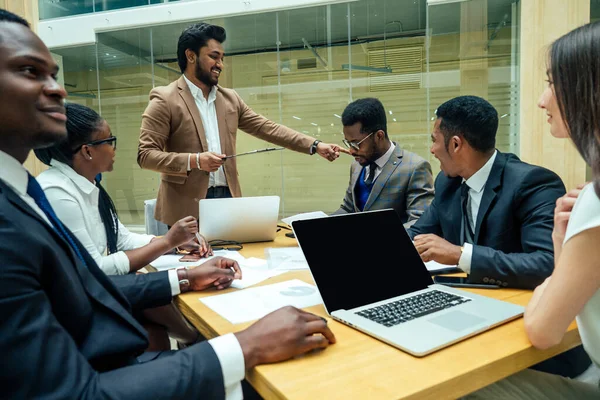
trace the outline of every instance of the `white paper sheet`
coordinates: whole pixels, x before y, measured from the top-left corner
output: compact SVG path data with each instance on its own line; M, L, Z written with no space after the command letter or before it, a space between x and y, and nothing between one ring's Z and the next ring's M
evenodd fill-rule
M312 219L325 217L329 216L327 214L321 211L316 211L314 212L310 212L298 214L288 217L282 219L281 221L291 226L292 221L303 220Z
M256 269L240 264L240 267L242 271L242 280L234 280L230 286L237 289L244 289L257 284L274 276L284 273L286 271L271 270L261 269Z
M458 270L455 272L459 272L461 271L458 267L457 265L448 265L439 263L435 261L430 261L425 263L426 267L427 268L429 272L435 272L441 270L454 268ZM448 271L448 273L454 272L452 271Z
M316 287L299 280L296 279L269 285L243 290L235 292L203 298L200 301L229 321L234 324L255 320L261 318L271 312L285 306L291 305L300 308L321 304L322 300Z
M239 262L245 258L236 251L232 251L222 250L220 251L214 251L214 256L203 258L197 261L187 262L180 262L179 259L184 255L164 255L151 262L150 261L150 265L159 271L163 271L171 269L178 268L191 267L198 266L211 259L218 256L230 258L234 259Z
M265 253L268 263L269 269L286 270L290 270L309 269L308 265L303 253L299 247L287 247L285 248L266 248Z

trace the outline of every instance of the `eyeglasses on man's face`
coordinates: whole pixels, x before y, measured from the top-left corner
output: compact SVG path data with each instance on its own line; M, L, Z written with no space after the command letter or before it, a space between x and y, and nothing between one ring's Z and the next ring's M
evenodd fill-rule
M345 146L347 147L355 150L358 151L360 150L360 144L366 140L368 138L376 132L371 132L371 133L361 140L357 142L353 141L349 141L345 139L342 140Z
M73 152L76 153L85 145L90 146L98 146L104 144L110 144L116 151L117 145L117 137L115 136L110 136L110 137L89 142L81 145L76 148Z

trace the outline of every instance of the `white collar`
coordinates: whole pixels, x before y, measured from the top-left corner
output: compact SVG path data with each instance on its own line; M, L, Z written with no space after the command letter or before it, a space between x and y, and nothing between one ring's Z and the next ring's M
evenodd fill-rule
M490 158L478 171L465 181L463 178L463 180L469 187L471 189L478 193L483 190L491 172L493 165L497 155L497 149L494 153Z
M28 176L28 172L19 161L10 155L0 150L0 165L3 165L0 169L0 179L2 180L21 196L25 196L27 194Z
M375 162L378 168L383 169L383 168L390 158L394 151L396 146L392 141L391 144L388 150L382 156L378 158Z
M204 100L204 96L202 90L187 78L184 73L183 77L189 88L191 93L194 98L200 98ZM208 97L207 102L209 103L215 101L216 97L217 87L216 85L213 85Z
M59 161L52 159L50 163L52 167L56 169L72 181L75 185L80 190L88 195L92 193L96 190L98 190L95 184L91 182L87 179L79 174L68 165Z

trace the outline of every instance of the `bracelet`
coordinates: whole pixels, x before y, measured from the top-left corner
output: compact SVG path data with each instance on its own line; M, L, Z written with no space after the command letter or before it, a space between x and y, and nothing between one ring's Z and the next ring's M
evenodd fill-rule
M200 158L199 153L200 155L199 151L197 154L196 152L196 156L197 166L198 170L201 170L200 163Z

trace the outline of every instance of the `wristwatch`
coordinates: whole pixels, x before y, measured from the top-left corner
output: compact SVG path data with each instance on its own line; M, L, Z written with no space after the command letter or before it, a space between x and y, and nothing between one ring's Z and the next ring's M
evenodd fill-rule
M179 284L181 294L182 293L189 291L191 287L189 279L188 280L188 275L187 268L179 268L181 269L177 269L177 273Z
M315 140L313 144L311 146L309 152L310 155L314 155L316 152L318 144L322 142L319 140Z

